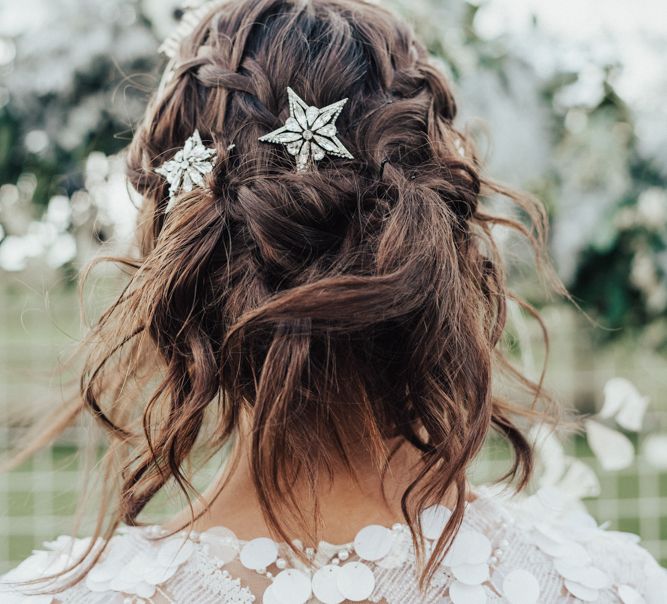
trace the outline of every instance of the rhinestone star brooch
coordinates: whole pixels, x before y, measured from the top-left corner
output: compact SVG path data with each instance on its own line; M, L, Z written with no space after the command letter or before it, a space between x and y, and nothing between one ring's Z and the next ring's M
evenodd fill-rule
M306 171L310 165L323 159L327 154L343 158L354 159L352 155L344 146L337 137L335 122L347 101L347 98L322 108L310 106L299 97L292 89L287 87L290 116L282 127L259 138L263 142L285 145L289 153L296 157L297 171Z
M155 172L165 177L170 186L169 195L169 202L164 212L169 212L173 207L177 194L182 191L190 192L195 187L204 187L204 176L212 172L216 154L215 149L205 147L197 129L186 141L183 148L178 151L174 157L155 170Z

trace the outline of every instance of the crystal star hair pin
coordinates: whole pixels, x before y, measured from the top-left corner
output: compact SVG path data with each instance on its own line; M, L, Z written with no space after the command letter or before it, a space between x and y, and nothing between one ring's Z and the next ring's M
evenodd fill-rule
M299 97L292 89L287 87L290 115L282 127L259 138L261 142L285 145L289 153L296 157L297 171L305 171L314 163L323 159L327 154L343 158L355 159L337 137L336 121L348 99L347 98L322 108L310 106Z
M169 195L169 202L165 210L165 214L172 209L178 193L182 191L190 192L195 187L204 187L204 176L212 172L216 156L215 149L205 147L199 133L196 129L193 134L186 141L183 148L178 151L174 157L155 170L155 172L165 177L170 186Z

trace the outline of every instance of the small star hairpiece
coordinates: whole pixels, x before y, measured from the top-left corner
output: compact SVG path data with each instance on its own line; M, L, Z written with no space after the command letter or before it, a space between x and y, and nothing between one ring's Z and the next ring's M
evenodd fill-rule
M192 136L187 139L183 148L178 151L174 157L155 170L155 172L165 177L170 186L169 193L169 201L164 213L169 212L173 207L177 194L183 191L190 192L195 187L204 187L204 176L212 172L216 156L215 149L205 147L197 129Z
M336 121L348 99L347 98L322 108L310 106L299 97L292 89L287 87L290 115L282 127L259 138L261 142L285 145L289 153L296 157L298 171L306 171L308 167L324 158L326 154L349 159L355 159L337 137Z

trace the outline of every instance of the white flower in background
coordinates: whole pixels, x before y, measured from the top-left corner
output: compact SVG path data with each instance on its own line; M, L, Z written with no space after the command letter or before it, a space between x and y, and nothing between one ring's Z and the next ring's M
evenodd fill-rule
M566 457L564 449L560 440L557 436L552 427L545 424L540 424L533 427L530 432L530 437L534 444L534 448L539 460L542 465L542 471L540 475L539 482L540 486L551 486L557 483L564 473L566 468Z
M36 112L44 117L45 132L51 138L58 134L63 124L70 121L67 116L86 100L86 93L79 97L81 102L72 103L70 97L77 84L76 79L80 74L87 74L96 69L96 63L101 59L108 60L123 73L127 72L128 64L154 55L157 44L152 32L139 17L136 0L121 0L112 3L102 0L31 0L28 9L16 2L0 2L0 35L13 40L15 55L12 64L14 68L7 72L6 83L21 112ZM102 109L128 121L129 102L111 102L114 86L103 94L106 101ZM43 95L64 95L59 102L43 103L39 97ZM130 115L139 116L133 107Z
M638 217L637 216L636 208L632 207L623 207L618 210L614 216L613 221L614 226L619 230L622 231L631 229L637 226Z
M54 268L58 268L75 259L77 252L77 245L76 240L72 234L68 233L61 233L56 239L49 249L46 257L48 265Z
M658 282L657 268L651 255L644 250L639 250L634 256L631 268L630 277L631 283L636 287L646 293L652 289Z
M600 483L592 468L583 462L565 455L562 445L552 429L545 425L537 425L531 432L537 456L543 467L539 483L540 488L556 489L569 499L578 499L598 496L600 492ZM614 418L618 425L629 431L638 432L641 428L648 401L631 382L623 378L613 378L606 383L604 390L604 404L597 417L604 419ZM593 419L589 419L584 423L589 446L603 468L608 471L621 470L631 465L635 456L634 445L625 435ZM657 451L659 447L654 445L652 451Z
M32 220L22 234L13 234L6 237L0 244L0 268L10 272L17 272L25 269L29 266L32 259L42 258L50 267L57 268L76 258L77 248L76 239L67 231L70 221L71 208L69 197L59 195L53 197L50 201L47 210L40 220Z
M97 219L103 224L112 228L114 244L121 248L133 239L137 213L143 198L133 189L127 186L124 158L122 154L108 156L100 152L93 152L88 157L86 163L86 171L85 186L88 193L88 200L83 202L84 207L89 201L97 211ZM75 194L72 198L73 206L71 211L81 210L82 197L77 199Z
M625 435L602 424L593 420L586 420L585 426L588 443L604 470L609 471L615 471L624 469L630 466L633 462L635 453L633 444Z
M641 430L643 419L648 405L649 399L641 394L632 382L624 378L612 378L604 385L604 402L598 416L605 419L614 418L620 427L630 431L637 432Z
M28 266L28 259L36 255L41 251L41 247L37 249L37 253L35 253L35 249L34 242L29 240L25 237L10 235L3 239L0 249L0 266L4 271L15 272L23 270Z
M656 314L662 313L663 311L667 310L667 283L664 282L657 285L649 294L646 301L648 310Z
M164 54L171 59L175 58L183 41L194 32L196 28L203 18L212 10L215 3L210 0L190 0L181 2L177 8L183 12L182 16L178 25L164 41L159 48L159 52ZM163 10L163 0L160 0L160 6ZM172 11L172 15L175 15L176 11ZM146 4L150 5L150 1Z
M71 214L71 207L69 197L62 195L55 195L50 199L46 214L47 221L52 224L61 232L66 230L69 226Z
M565 472L558 483L554 485L563 493L571 499L581 499L585 498L598 497L601 492L601 486L598 478L593 469L589 465L578 459L569 457L569 464Z
M640 194L637 203L637 211L639 219L646 227L660 232L667 224L667 193L664 189L657 187L651 187Z
M27 133L24 140L25 147L30 153L38 154L44 151L49 146L49 139L48 135L44 130L36 129Z
M540 424L531 430L531 435L537 456L542 466L542 470L538 483L540 488L549 490L556 489L562 497L571 502L590 497L597 497L600 493L600 484L596 474L591 467L582 461L566 455L563 446L552 428L544 424Z
M91 220L95 220L98 227L103 226L113 237L113 245L123 249L134 233L137 211L142 197L127 187L123 154L108 156L100 152L91 152L85 163L85 188L75 192L71 198L65 195L55 195L50 199L46 210L38 220L34 219L31 206L34 190L33 175L27 173L21 176L17 185L3 185L0 189L0 208L6 232L0 239L0 269L10 272L18 272L34 267L45 267L58 268L80 256L84 259L91 249L86 248L87 237L76 237L79 232L90 232Z
M648 436L643 443L643 455L647 462L660 471L667 471L667 433L659 433Z
M147 16L157 36L162 40L172 33L174 29L178 24L176 17L177 11L183 8L185 4L184 0L142 0L141 3L142 12Z
M659 264L665 256L665 252L656 254L641 248L635 255L632 262L630 276L630 282L644 295L647 311L660 315L667 307L667 284L660 274L665 269Z

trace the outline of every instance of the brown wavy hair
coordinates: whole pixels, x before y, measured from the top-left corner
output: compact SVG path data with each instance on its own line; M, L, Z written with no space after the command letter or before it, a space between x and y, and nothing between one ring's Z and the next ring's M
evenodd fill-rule
M509 298L502 261L491 231L496 226L514 229L529 240L542 267L546 219L541 205L484 178L471 141L455 127L456 105L449 83L406 23L380 6L356 0L234 0L217 5L181 45L172 79L152 101L127 153L129 182L144 197L137 228L138 255L116 260L130 273L126 287L90 331L91 350L81 381L82 402L70 408L57 425L59 430L86 407L110 435L105 487L117 506L105 508L96 533L110 535L121 522L136 524L145 505L174 480L190 498L194 495L187 463L205 433L204 449L212 455L237 434L244 411L252 411L252 477L268 525L290 543L282 517L291 517L309 530L289 487L296 479L306 481L313 493L334 461L353 467L346 445L351 430L364 432L380 464L388 464L387 440L396 437L420 450L423 467L402 496L402 509L422 563L422 583L431 577L463 519L466 473L492 428L509 441L515 456L508 475L522 488L529 480L534 456L520 424L538 414L534 402L544 397L540 386L521 376L503 356L501 343ZM288 85L318 108L348 96L349 100L337 123L340 137L355 159L324 158L315 169L299 174L284 147L258 142L258 138L285 123ZM168 184L154 169L172 157L196 128L217 153L217 162L204 187L181 195L167 215ZM452 518L427 562L418 511L454 489L458 497ZM494 394L497 371L532 395L533 405L517 405ZM504 194L518 209L514 219L492 214L486 200ZM147 397L127 394L133 381Z

